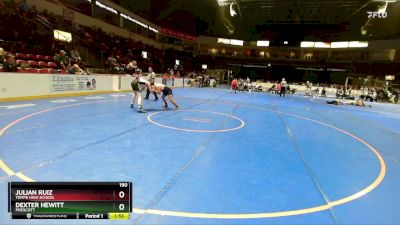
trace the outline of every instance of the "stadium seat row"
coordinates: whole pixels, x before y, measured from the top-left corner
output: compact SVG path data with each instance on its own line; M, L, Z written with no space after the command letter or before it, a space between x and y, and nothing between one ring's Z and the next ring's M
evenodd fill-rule
M36 55L32 54L16 53L15 55L17 59L21 59L26 60L24 59L30 60L47 61L54 61L54 57L52 56Z
M31 60L25 61L26 60L22 60L18 59L20 60L16 60L17 65L20 66L25 65L29 65L31 67L51 68L57 68L57 64L54 62L49 62L39 61L39 62Z

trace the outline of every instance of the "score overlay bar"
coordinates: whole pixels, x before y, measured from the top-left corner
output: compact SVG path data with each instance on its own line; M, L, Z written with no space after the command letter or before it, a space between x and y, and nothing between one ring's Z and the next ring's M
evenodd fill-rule
M129 219L129 214L132 210L132 184L129 182L10 182L8 190L9 198L8 210L13 219Z

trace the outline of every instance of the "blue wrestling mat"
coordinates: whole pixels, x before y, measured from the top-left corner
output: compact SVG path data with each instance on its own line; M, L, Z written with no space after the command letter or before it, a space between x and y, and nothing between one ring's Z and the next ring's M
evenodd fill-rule
M336 224L379 225L400 224L400 105L373 104L371 108L326 105L324 100L312 99L299 96L281 97L262 93L231 93L227 90L203 89L174 89L174 94L181 110L164 110L162 101L145 100L143 106L147 113L139 113L129 108L131 93L125 93L20 102L4 103L0 104L0 187L3 199L0 203L0 224L155 224L159 225L174 224L284 224ZM9 181L130 181L133 185L133 212L129 221L68 220L11 220L7 212L7 185Z

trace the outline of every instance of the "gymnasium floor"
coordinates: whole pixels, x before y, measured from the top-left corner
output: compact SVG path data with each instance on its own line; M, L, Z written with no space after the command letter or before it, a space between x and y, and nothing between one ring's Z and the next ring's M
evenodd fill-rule
M226 90L200 89L174 89L174 93L182 111L163 111L161 101L146 101L144 107L150 111L145 114L139 114L129 108L131 93L112 94L6 103L0 103L0 168L0 224L203 224L359 224L400 224L400 105L376 104L371 108L326 105L323 99L312 99L300 96L279 97L262 93L247 93L233 94ZM30 221L10 220L7 211L7 184L10 180L17 181L133 181L134 203L134 212L130 221Z

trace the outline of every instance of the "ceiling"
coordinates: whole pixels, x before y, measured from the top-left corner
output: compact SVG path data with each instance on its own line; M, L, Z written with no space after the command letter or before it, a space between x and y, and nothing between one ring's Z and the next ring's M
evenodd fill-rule
M398 0L389 0L388 7L388 19L392 16L392 20L374 19L369 21L367 11L375 11L386 5L386 0L261 0L143 0L139 1L123 0L112 0L160 26L193 34L204 34L214 36L252 40L259 39L282 40L324 39L329 40L355 38L363 38L361 34L361 28L367 24L369 29L376 28L373 23L391 23L395 33L400 30L400 8L393 7L400 4ZM231 16L231 9L237 15ZM369 31L369 36L375 32Z

